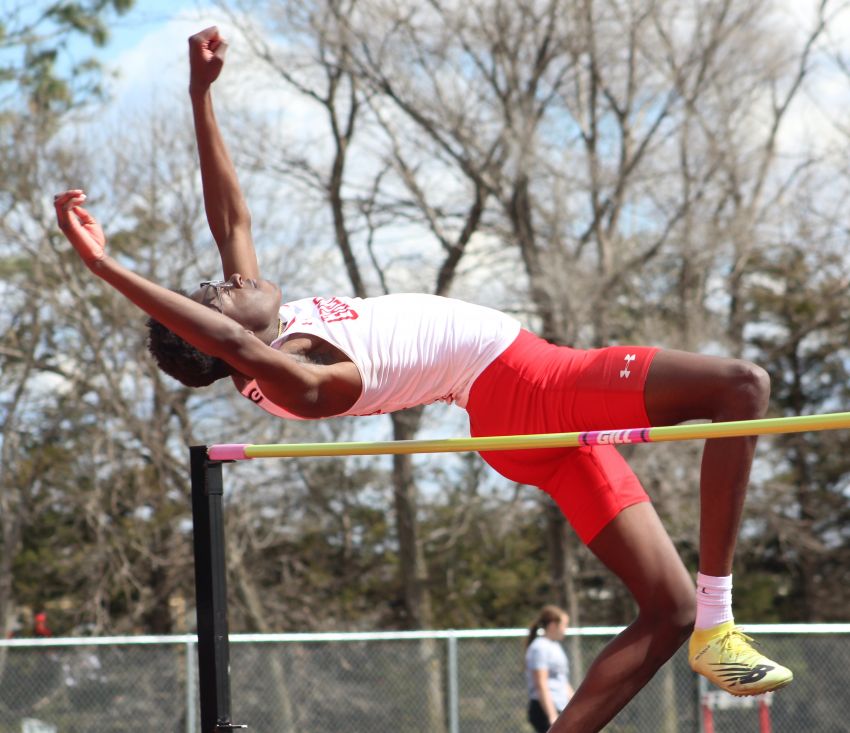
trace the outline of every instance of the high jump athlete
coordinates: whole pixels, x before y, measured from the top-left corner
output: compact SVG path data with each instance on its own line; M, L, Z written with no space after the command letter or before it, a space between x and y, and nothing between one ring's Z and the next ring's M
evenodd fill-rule
M585 351L545 343L504 313L457 300L421 294L399 294L363 299L340 296L309 298L282 304L281 289L261 277L251 233L250 215L214 115L210 88L223 67L226 44L214 26L190 37L190 89L207 218L221 257L223 280L204 283L187 297L146 280L110 258L101 226L83 207L85 194L77 188L54 197L59 226L90 271L123 294L151 317L149 345L161 368L185 384L198 387L229 376L243 394L274 414L305 419L389 412L444 399L467 410L473 435L531 434L671 425L693 419L726 421L762 418L768 406L769 380L764 370L746 361L640 346L619 346ZM508 479L542 488L553 497L583 541L627 586L638 606L637 618L599 653L570 702L552 726L551 733L598 731L611 720L690 636L689 657L692 668L734 695L752 695L780 688L792 680L792 672L755 651L734 621L731 606L733 557L756 440L753 436L706 441L701 464L699 566L696 588L636 476L613 446L485 452L482 458Z

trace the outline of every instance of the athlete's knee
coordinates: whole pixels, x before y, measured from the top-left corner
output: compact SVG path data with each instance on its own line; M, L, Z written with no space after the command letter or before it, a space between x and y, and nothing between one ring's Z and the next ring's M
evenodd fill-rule
M682 597L674 603L660 605L651 609L641 609L639 616L639 622L643 624L650 634L651 640L648 655L656 665L662 664L674 654L689 637L692 631L695 617L695 606L693 593L689 593L687 598Z
M723 386L716 406L717 412L715 419L729 420L742 419L752 419L762 417L767 411L770 393L770 379L768 373L762 368L750 362L742 360L731 360L724 372Z
M692 616L686 623L683 617L671 617L666 623L656 628L654 635L654 650L656 655L664 661L670 658L690 636L693 630L694 621Z
M682 582L671 586L656 590L652 595L652 601L644 604L640 607L640 618L653 629L653 635L677 648L688 636L692 630L696 614L696 604L693 586L689 583Z
M696 602L693 590L689 590L686 597L684 596L680 598L675 606L670 610L669 621L671 632L676 641L676 649L686 639L688 638L693 630L696 613Z
M693 590L689 590L686 595L682 594L680 595L663 609L665 622L677 637L686 636L692 631L696 615L696 604Z

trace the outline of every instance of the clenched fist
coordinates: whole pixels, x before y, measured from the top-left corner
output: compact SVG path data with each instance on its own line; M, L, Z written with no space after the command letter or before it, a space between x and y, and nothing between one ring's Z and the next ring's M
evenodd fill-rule
M190 90L199 91L204 91L217 79L223 67L227 44L220 35L217 27L213 26L199 32L189 38L190 80Z

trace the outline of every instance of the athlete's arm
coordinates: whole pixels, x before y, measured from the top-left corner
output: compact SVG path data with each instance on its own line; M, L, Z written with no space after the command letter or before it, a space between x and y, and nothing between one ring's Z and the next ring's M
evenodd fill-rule
M149 315L205 353L220 358L241 374L255 379L266 394L287 409L305 417L324 417L345 411L352 403L352 373L348 364L326 366L302 363L290 355L273 349L232 319L185 296L160 286L131 271L109 256L105 249L105 237L99 224L81 205L86 196L81 190L76 189L58 195L54 200L58 223L63 233L92 272L116 289Z
M251 280L259 277L259 267L251 233L250 213L241 190L236 172L219 129L213 108L211 86L221 72L227 45L214 25L189 38L190 80L189 88L202 180L205 209L208 223L219 250L225 280L236 272Z

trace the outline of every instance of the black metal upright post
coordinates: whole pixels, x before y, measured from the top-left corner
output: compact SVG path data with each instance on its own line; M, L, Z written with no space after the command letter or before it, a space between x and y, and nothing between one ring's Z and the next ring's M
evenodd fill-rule
M206 446L192 446L190 450L197 620L200 706L202 733L217 733L247 726L232 724L230 706L229 649L226 592L222 463L208 459Z

